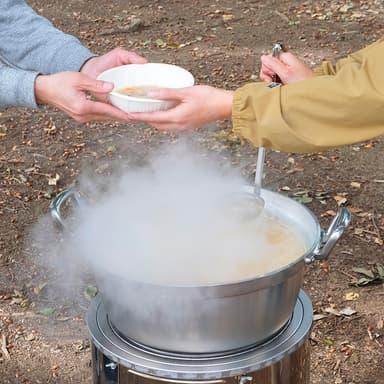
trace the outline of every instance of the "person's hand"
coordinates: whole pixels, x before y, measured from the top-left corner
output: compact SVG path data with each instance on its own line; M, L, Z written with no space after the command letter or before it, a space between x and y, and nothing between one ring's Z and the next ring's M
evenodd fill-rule
M148 97L165 100L173 100L179 102L176 106L166 111L152 112L128 113L129 117L133 120L146 122L157 129L164 130L184 130L198 128L215 121L229 119L232 113L233 92L201 85L192 87L177 89L160 89L151 91L148 95Z
M99 74L108 69L119 66L129 64L143 64L147 62L147 60L141 56L133 52L127 51L120 48L116 48L101 56L91 58L84 63L80 71L82 73L92 78L96 79ZM98 99L108 103L108 98L106 94L98 94L100 95L95 95Z
M56 107L60 109L77 121L84 122L99 120L111 120L124 121L129 120L128 115L124 112L107 103L98 101L91 100L87 95L89 93L96 95L101 99L106 98L109 92L111 92L114 86L112 83L96 80L82 73L76 72L62 72L57 74L47 75L38 75L35 81L35 96L38 104L48 104Z
M273 57L270 55L263 55L261 58L262 68L261 66L260 76L259 76L262 81L269 82L273 82L273 75L277 74L281 80L283 84L287 84L297 82L314 76L313 70L290 52L284 52L280 54L279 58Z
M49 75L40 75L36 78L35 85L35 96L38 104L48 104L59 108L77 121L82 122L101 120L111 120L126 121L130 119L127 114L119 109L109 104L108 95L113 89L114 85L111 83L96 80L97 76L105 70L118 66L128 64L142 64L147 62L147 60L133 52L126 51L120 48L117 48L101 56L94 57L86 61L79 72L65 72ZM92 100L87 96L91 93L98 101Z

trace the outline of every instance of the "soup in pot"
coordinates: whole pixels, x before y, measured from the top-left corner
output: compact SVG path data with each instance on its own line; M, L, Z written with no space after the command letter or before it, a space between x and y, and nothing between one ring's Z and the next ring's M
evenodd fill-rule
M236 223L232 226L219 226L209 231L209 237L196 239L196 242L201 242L201 253L190 253L190 246L176 255L172 253L172 244L159 241L156 245L158 260L152 260L152 267L145 268L147 274L138 278L156 283L168 285L195 285L218 284L249 279L273 272L299 259L306 252L307 247L301 234L282 220L269 213L262 213L259 217L252 219L246 218L240 223ZM179 239L173 240L176 244ZM193 246L194 252L197 247Z

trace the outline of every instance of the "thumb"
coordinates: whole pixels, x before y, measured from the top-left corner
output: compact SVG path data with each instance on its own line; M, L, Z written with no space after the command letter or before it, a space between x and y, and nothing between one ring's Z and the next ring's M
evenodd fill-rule
M78 87L79 89L95 93L108 93L112 91L114 87L114 83L94 79L85 75L83 75L79 80Z
M150 98L162 100L172 100L179 101L183 100L185 94L184 90L187 88L165 88L161 89L156 89L149 91L147 95Z

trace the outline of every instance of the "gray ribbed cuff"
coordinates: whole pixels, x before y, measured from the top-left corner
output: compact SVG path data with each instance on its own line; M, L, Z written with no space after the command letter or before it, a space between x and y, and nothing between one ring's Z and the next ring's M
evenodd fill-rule
M39 73L34 71L26 71L9 67L3 64L0 64L0 106L14 106L38 108L35 97L35 80Z

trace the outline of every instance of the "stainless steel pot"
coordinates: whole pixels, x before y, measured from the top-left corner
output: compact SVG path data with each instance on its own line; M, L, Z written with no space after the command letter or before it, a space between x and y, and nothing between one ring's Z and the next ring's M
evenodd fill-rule
M158 285L140 281L124 280L111 274L96 277L99 291L107 311L109 320L120 335L155 349L187 353L214 353L239 349L265 341L281 330L291 317L302 284L305 263L326 259L350 222L350 212L345 208L340 209L327 231L322 231L314 214L303 205L279 193L262 190L261 195L265 202L265 210L280 218L287 224L294 227L306 242L306 252L292 263L265 275L232 283L194 286L173 285ZM61 204L72 197L81 206L81 199L76 191L66 190L57 196L50 206L53 219L63 227L67 226L60 214ZM252 196L253 187L243 187L244 198Z

